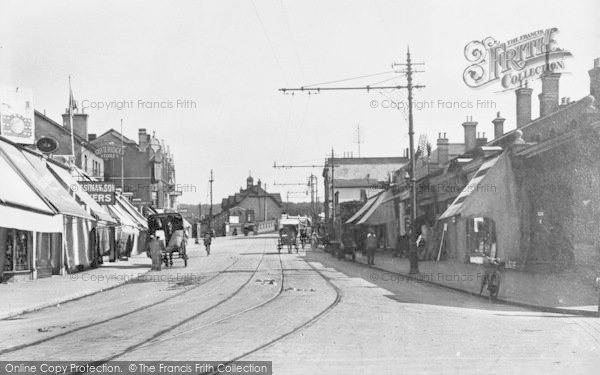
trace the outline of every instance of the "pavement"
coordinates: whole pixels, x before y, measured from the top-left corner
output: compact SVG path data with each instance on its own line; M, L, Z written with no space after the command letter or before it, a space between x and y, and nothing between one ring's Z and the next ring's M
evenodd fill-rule
M125 261L110 262L106 261L99 267L90 269L75 273L62 276L58 275L38 279L4 283L0 283L0 319L8 319L30 312L57 305L114 288L136 279L139 275L150 271L151 261L144 253L132 257Z
M599 294L595 286L595 279L588 274L574 272L566 273L538 273L526 272L509 269L503 269L498 301L513 305L533 308L544 311L562 313L568 313L587 316L596 316L598 312ZM441 261L419 261L419 274L409 275L410 265L407 258L394 257L391 252L380 249L376 252L374 268L404 277L475 295L479 295L481 283L485 270L483 265L469 264L451 260ZM367 265L367 258L358 252L356 261ZM484 297L489 294L484 291Z
M387 278L392 273L367 267L363 264L340 261L319 249L305 249L293 254L276 252L276 236L257 236L234 239L216 239L209 257L198 244L190 246L188 268L178 261L172 268L149 272L136 280L104 292L0 322L0 355L5 361L29 358L100 363L125 360L140 362L169 360L206 361L263 360L272 362L273 374L456 374L499 374L514 373L573 374L594 373L600 364L600 319L534 311L525 308L493 303L464 293L424 283Z

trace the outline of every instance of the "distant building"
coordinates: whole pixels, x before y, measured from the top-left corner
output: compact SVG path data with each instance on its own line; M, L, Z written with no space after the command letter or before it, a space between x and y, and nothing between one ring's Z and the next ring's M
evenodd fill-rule
M327 221L330 220L332 199L331 176L331 169L330 165L334 164L333 175L333 190L338 196L338 203L357 201L364 201L368 198L384 190L391 180L395 171L407 164L409 160L405 157L368 157L358 158L350 157L348 158L331 158L326 160L322 175L324 181L325 207L325 217Z
M133 204L140 209L147 207L158 209L177 210L177 197L182 194L176 187L174 158L164 140L160 141L156 136L147 134L145 129L139 129L139 137L137 142L124 136L113 128L93 139L92 144L97 147L97 152L104 160L104 177L106 181L113 182L117 188L122 188L125 193L131 193ZM121 168L123 164L124 174Z
M74 138L75 165L93 177L100 178L104 178L104 161L100 156L96 155L96 147L92 143L94 135L88 135L88 114L78 112L73 114L74 131L73 140ZM72 154L71 141L71 128L69 114L63 114L63 123L62 125L51 119L41 112L35 111L35 139L36 143L41 140L52 140L56 142L57 149L51 153L52 157L61 161L67 161Z
M252 231L257 223L270 220L279 219L281 216L283 206L281 197L279 193L269 193L264 189L259 179L255 186L253 178L249 176L246 181L246 189L240 188L240 191L222 200L220 213L213 216L212 227L219 235L231 235L235 229L239 233L246 228Z

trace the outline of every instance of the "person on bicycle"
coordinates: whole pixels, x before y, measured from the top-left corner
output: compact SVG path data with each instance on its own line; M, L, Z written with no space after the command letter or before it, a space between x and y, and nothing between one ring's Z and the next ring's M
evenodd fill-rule
M208 232L207 231L204 235L204 245L206 249L207 255L210 255L210 246L212 241L212 237L210 233Z

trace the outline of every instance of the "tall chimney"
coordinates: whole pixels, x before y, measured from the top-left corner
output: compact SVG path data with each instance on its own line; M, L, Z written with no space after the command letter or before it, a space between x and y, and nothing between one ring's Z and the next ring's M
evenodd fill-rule
M443 133L443 138L441 133L440 132L438 137L437 144L437 153L438 163L439 165L443 165L447 163L448 162L449 154L449 141L446 137L446 133Z
M464 134L465 152L472 151L476 146L476 127L478 123L473 121L471 117L467 117L467 121L462 124L464 128Z
M520 87L515 90L516 95L517 129L531 122L531 96L533 89L526 87Z
M543 117L552 113L558 110L559 104L559 80L562 73L555 73L551 71L547 70L541 75L542 87L542 93L538 94L540 105L540 117Z
M497 112L497 117L493 120L492 121L494 125L494 139L496 139L502 136L504 132L504 124L505 118L500 117L500 112Z
M140 128L138 131L138 138L139 148L144 152L148 145L148 135L145 128Z
M73 115L74 131L75 135L87 140L88 131L88 127L87 123L88 119L88 114L86 114L82 112L83 113L74 113Z
M600 58L594 59L594 64L593 68L589 71L590 79L590 94L595 98L594 104L597 108L600 107Z

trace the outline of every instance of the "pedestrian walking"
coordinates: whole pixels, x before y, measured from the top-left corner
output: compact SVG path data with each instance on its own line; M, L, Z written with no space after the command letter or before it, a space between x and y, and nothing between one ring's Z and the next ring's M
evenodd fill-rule
M212 236L211 236L210 232L206 232L204 236L204 245L206 249L207 256L210 255L210 248L212 240Z
M151 234L150 239L148 246L148 251L150 256L152 260L152 270L160 271L162 266L162 254L165 249L164 244L161 242L159 237Z
M377 247L377 238L373 229L369 229L366 239L367 257L368 265L374 265L374 261L375 251Z

